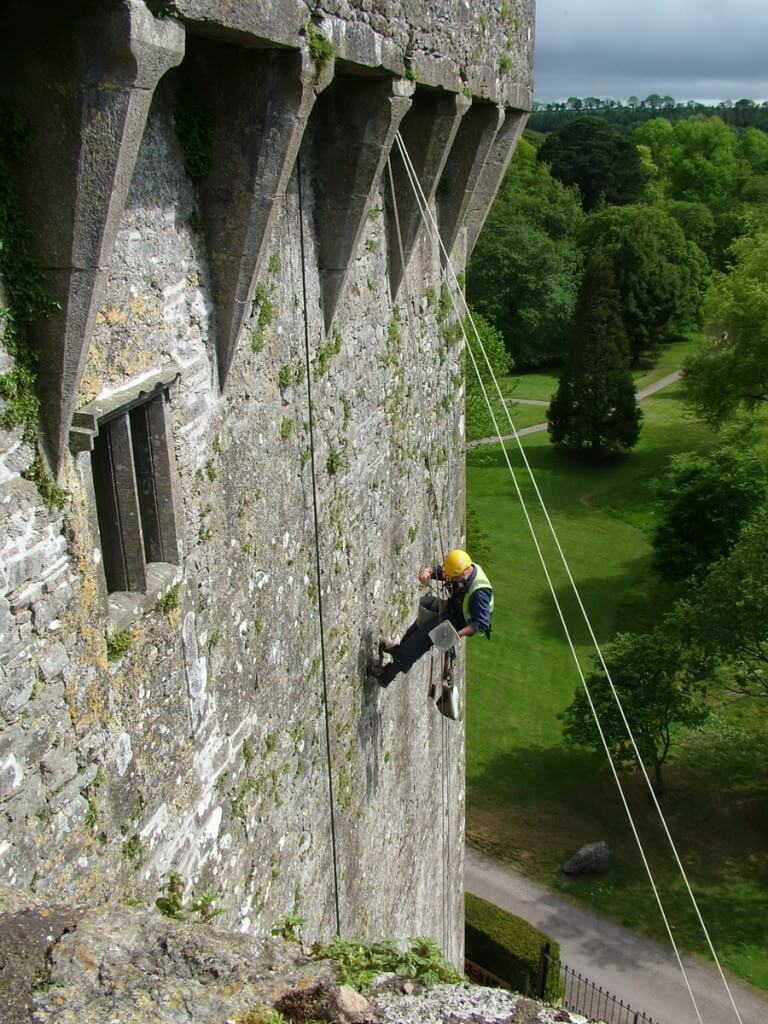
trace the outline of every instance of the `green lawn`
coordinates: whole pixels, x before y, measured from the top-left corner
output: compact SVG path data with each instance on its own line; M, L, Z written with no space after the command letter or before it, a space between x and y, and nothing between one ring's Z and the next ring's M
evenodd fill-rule
M499 380L499 388L508 401L508 409L516 430L546 421L546 407L521 404L518 399L535 400L549 402L557 387L557 371L547 373L535 372L503 377ZM637 390L644 388L679 368L698 340L694 336L666 346L662 349L654 366L649 368L639 367L633 374ZM469 437L473 440L481 436L493 436L493 424L487 414L476 411L475 416L476 426L471 423ZM510 433L507 417L497 409L495 390L490 390L502 436Z
M509 412L516 431L525 427L546 421L546 407L525 405L515 402L513 398L509 403ZM505 435L509 433L508 422L505 417L503 433Z
M557 713L569 704L579 679L515 491L498 446L473 449L467 453L468 547L492 577L496 596L493 639L473 641L468 647L467 726L467 832L469 841L510 862L530 876L570 891L620 920L660 936L663 926L607 767L593 754L564 748ZM685 737L673 748L664 807L720 958L729 969L768 989L768 916L759 909L768 878L766 831L768 800L764 765L765 715L754 715L746 701L722 705L715 725L702 734ZM673 453L710 444L710 430L685 414L676 385L643 401L645 420L639 445L631 455L601 466L567 458L553 450L545 433L525 437L525 449L598 639L604 643L618 630L640 630L652 622L668 598L649 575L650 535L655 519L654 482ZM687 948L704 951L704 942L645 794L631 775L626 785L678 939ZM583 669L591 668L591 647L553 543L520 465L521 458L510 444L510 455ZM583 843L605 838L613 850L613 865L604 878L563 883L558 870L566 857ZM543 375L534 375L538 392L533 398L545 390ZM676 368L668 362L660 377Z
M549 401L557 387L558 370L546 373L533 372L514 375L505 379L509 384L510 391L515 398Z
M699 335L692 334L662 348L652 366L639 368L634 374L635 384L638 390L649 385L680 368L689 354L691 354L699 342Z

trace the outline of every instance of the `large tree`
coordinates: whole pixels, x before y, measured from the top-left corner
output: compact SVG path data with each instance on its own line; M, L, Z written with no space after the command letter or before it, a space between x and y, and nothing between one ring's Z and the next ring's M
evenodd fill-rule
M726 688L746 696L768 698L768 503L764 503L743 526L737 540L727 555L715 563L704 581L689 598L678 603L668 624L687 648L692 670L702 677L712 675Z
M669 469L661 483L659 497L660 519L653 538L654 566L661 577L671 583L703 578L712 563L726 555L737 539L742 525L768 496L768 469L765 446L759 445L755 431L742 428L729 431L713 449L705 453L688 452L673 456Z
M621 298L621 307L632 358L635 362L644 351L651 350L686 328L699 322L708 272L706 257L695 243L688 241L676 221L661 209L643 205L611 207L594 214L585 221L579 236L585 252L596 253L611 263Z
M525 139L521 139L473 252L467 271L467 292L470 303L501 332L517 366L532 366L562 357L581 277L581 253L574 237L583 216L575 190L565 187L552 177L545 166L537 163L535 148Z
M649 173L649 185L645 192L652 201L666 199L665 208L678 220L688 239L697 242L706 253L711 265L721 270L726 269L728 249L735 239L746 232L757 230L762 210L768 210L768 134L753 128L740 133L717 117L699 115L672 123L665 118L658 117L636 127L633 133ZM700 211L703 206L707 208L714 224L708 224Z
M584 211L591 211L602 201L611 204L622 204L635 202L642 196L646 178L640 157L632 139L624 136L611 126L601 117L582 117L567 123L557 131L550 134L537 152L539 160L549 164L553 175L566 185L577 185L580 190Z
M732 193L738 170L736 133L718 117L705 117L700 115L681 120L674 125L675 156L669 167L669 196L678 200L711 202Z
M729 273L714 273L705 304L706 340L685 366L684 381L688 400L697 412L714 423L721 423L742 409L749 412L768 407L768 232L740 239L732 245L733 265Z
M707 712L697 700L698 688L685 671L684 649L673 633L659 630L648 634L620 634L602 651L614 685L644 764L653 773L656 792L662 789L662 769L671 745L675 726L695 727L703 723ZM601 668L587 677L587 685L612 758L620 765L631 765L637 761L629 736L605 674ZM569 707L559 716L563 722L563 734L566 742L603 753L604 747L584 690L578 689Z
M715 218L711 211L705 204L698 202L689 202L678 200L663 200L660 204L661 208L674 219L681 229L686 239L695 243L707 256L712 248L715 232Z
M479 313L471 310L471 316L464 319L464 328L474 360L467 353L466 361L465 403L466 415L466 436L470 440L493 435L495 427L487 405L489 401L498 426L504 433L507 423L505 410L501 408L494 380L498 381L511 372L513 364L501 334ZM478 335L481 345L477 340Z
M654 118L636 127L633 133L634 140L650 149L653 161L661 174L664 196L681 201L711 203L733 194L737 186L739 165L737 136L735 132L719 118L698 115L677 121L674 125L664 118ZM745 146L747 152L759 153L760 143Z
M552 442L560 447L601 455L629 449L638 441L641 418L630 370L627 341L620 310L620 297L616 288L610 263L593 259L588 264L579 297L568 355L558 388L548 409L549 431Z

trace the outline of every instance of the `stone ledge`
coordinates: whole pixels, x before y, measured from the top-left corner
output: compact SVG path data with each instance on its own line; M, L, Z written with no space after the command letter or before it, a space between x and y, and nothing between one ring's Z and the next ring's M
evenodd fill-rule
M387 976L383 984L372 985L366 1000L337 983L334 961L311 959L298 943L227 932L191 921L172 921L155 910L110 904L89 908L39 905L38 901L0 891L0 905L9 908L0 917L0 1005L6 1024L27 1024L32 1013L37 1024L109 1024L114 1021L166 1024L217 1024L233 1021L257 1007L282 1009L293 1020L330 1016L348 1024L375 1021L385 1024L441 1024L446 1020L476 1024L502 1020L509 1024L583 1024L587 1018L549 1007L508 991L464 983L426 988L419 983Z
M367 3L321 0L314 15L324 35L332 41L337 58L361 69L379 70L405 77L411 70L423 85L458 93L467 89L480 98L529 112L533 101L531 29L534 17L532 0L522 0L508 5L510 21L505 22L496 4L487 0L470 5L452 0L427 5L419 0L380 4L372 11ZM299 0L285 0L263 5L244 0L176 0L174 6L189 31L247 46L269 43L295 48L303 44L308 18L307 5ZM512 62L511 70L501 73L499 66L500 55L509 51Z
M110 636L129 627L135 620L154 608L159 598L181 579L181 571L178 565L159 563L147 563L146 570L147 589L145 593L115 591L109 594L107 599L108 607L108 625L107 632Z

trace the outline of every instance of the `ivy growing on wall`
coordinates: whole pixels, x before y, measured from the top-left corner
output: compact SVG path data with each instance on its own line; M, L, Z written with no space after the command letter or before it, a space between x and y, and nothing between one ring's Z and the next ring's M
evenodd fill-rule
M0 97L0 270L5 296L5 306L0 307L0 332L6 350L14 362L13 368L0 376L0 396L5 404L0 416L0 425L8 428L21 427L23 439L36 447L35 458L24 476L37 485L45 501L50 505L62 508L66 494L48 475L38 444L40 404L36 389L37 373L37 354L30 341L29 327L34 322L54 315L61 308L45 290L42 271L28 250L29 231L23 219L15 186L13 170L24 158L28 140L28 132L23 120L4 98Z
M174 111L174 123L176 132L183 154L185 169L191 180L197 182L205 178L211 173L214 163L214 149L213 142L214 128L212 119L201 103L199 96L191 86L186 85L177 93Z

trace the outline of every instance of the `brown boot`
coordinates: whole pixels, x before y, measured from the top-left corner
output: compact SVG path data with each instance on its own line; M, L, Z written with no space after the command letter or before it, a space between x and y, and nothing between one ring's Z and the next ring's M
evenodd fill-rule
M369 674L375 678L381 687L387 687L399 672L400 670L395 662L384 665L380 662L371 662L369 665Z
M379 659L381 660L385 654L393 654L398 650L400 645L398 643L382 639L379 642L378 647Z

